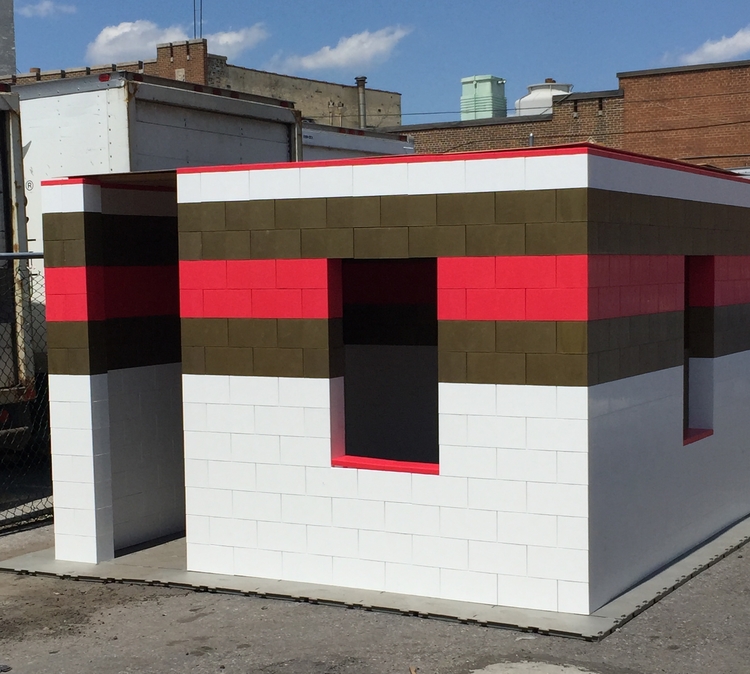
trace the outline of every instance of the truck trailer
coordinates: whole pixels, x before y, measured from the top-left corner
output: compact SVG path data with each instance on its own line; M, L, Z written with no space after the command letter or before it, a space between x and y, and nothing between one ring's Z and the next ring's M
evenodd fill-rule
M52 178L160 170L195 165L217 165L296 161L301 157L301 130L299 113L290 102L127 72L114 72L77 78L46 81L12 87L19 98L24 141L25 194L28 201L28 244L35 250L43 250L41 223L41 181Z
M22 147L19 98L6 86L0 85L0 461L25 449L31 436L30 404L37 396L34 362L33 304L31 298L31 276L26 245L26 217L22 163Z

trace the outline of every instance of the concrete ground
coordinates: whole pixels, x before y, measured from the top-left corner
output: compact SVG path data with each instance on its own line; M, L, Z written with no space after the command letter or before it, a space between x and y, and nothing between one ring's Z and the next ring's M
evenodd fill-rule
M699 575L599 644L394 615L248 597L218 595L150 587L91 583L0 574L0 664L12 667L13 674L101 674L193 672L287 674L518 674L692 674L734 674L750 671L750 549L742 549ZM0 560L49 547L52 543L51 526L0 537Z

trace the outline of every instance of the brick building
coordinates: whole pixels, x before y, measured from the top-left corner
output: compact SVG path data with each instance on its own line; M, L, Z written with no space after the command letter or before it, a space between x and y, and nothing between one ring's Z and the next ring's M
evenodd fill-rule
M403 126L397 130L414 136L416 153L434 153L524 147L529 145L532 133L534 145L548 145L584 141L605 145L609 147L725 168L750 166L750 117L747 112L750 100L750 61L731 62L618 73L619 86L618 90L570 94L555 98L552 113L547 115Z
M29 73L0 77L0 83L23 84L118 71L135 72L221 89L228 89L294 102L297 109L301 110L303 117L317 123L352 128L359 128L357 86L334 83L267 72L228 64L225 56L209 54L206 39L198 39L158 45L155 59L60 70L43 71L33 67ZM366 92L368 129L387 125L401 124L401 93L368 88Z

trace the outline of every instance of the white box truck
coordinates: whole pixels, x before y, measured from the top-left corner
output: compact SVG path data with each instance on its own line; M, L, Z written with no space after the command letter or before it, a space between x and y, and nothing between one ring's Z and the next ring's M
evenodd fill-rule
M60 177L170 169L184 166L295 161L301 156L300 115L289 102L125 72L113 72L106 74L38 82L11 88L19 96L24 146L25 191L28 202L28 242L31 249L42 251L40 186L43 180Z
M37 395L34 373L33 307L31 293L31 281L26 249L26 224L22 161L22 145L18 96L10 92L7 86L0 85L0 467L10 454L23 451L31 435L30 405Z
M263 163L414 153L413 143L410 138L364 130L343 129L303 122L291 102L126 72L113 72L100 75L37 82L12 87L19 97L24 144L24 164L29 248L42 251L40 183L50 178L169 169L186 166Z

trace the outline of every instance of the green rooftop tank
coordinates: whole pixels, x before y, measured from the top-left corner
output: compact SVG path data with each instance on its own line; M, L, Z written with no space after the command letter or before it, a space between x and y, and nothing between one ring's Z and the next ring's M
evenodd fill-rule
M480 75L461 79L462 86L461 105L461 121L502 117L506 117L507 105L505 94L505 80L491 75Z

